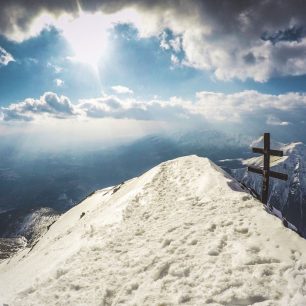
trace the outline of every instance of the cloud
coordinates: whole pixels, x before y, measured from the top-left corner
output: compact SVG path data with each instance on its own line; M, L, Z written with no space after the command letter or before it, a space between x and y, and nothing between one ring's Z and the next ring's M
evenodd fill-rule
M128 97L121 97L113 95L104 95L98 98L80 100L73 104L68 97L60 96L51 92L46 93L38 99L29 98L0 109L0 117L4 121L32 121L49 118L78 120L111 119L126 119L140 121L165 122L172 124L209 124L223 126L228 124L242 128L253 126L257 128L282 126L292 128L303 122L306 115L306 93L290 93L279 95L263 94L253 90L228 94L213 92L197 92L193 101L186 100L179 97L172 97L166 100L156 98L146 101Z
M282 121L278 118L274 116L268 116L266 123L269 125L284 126L286 126L290 124L290 123L286 121Z
M81 118L86 119L97 118L129 119L147 121L171 121L184 118L188 120L189 112L185 107L190 102L174 97L167 101L154 99L149 101L140 101L130 98L122 99L116 96L110 95L106 95L99 98L89 99L84 99L75 104L71 103L70 99L64 96L58 96L56 93L48 92L38 99L28 98L21 102L12 104L7 107L1 107L0 117L4 121L33 121L42 118L50 118L65 119L70 118L74 119Z
M285 117L296 115L300 111L305 114L306 112L306 95L303 93L290 93L279 95L263 94L253 90L249 90L231 94L218 93L205 91L196 93L196 102L191 110L193 112L200 114L205 117L216 121L233 122L240 122L251 119L254 121L262 120L261 118L268 121L270 125L272 116L273 114L275 123L276 114L280 114Z
M173 54L171 54L171 62L175 65L179 65L180 62L177 56Z
M65 130L64 135L59 132L63 145L67 144L65 137L78 139L79 132L85 130L90 126L90 131L83 139L86 143L91 137L105 139L106 133L111 138L120 138L129 128L132 137L134 132L135 136L146 127L148 132L157 131L162 133L167 130L196 129L213 129L251 136L256 136L267 130L281 141L306 141L305 133L306 125L305 121L306 113L306 93L289 93L281 95L275 95L263 94L256 91L246 91L229 94L202 91L195 94L194 100L188 100L176 97L165 100L156 97L147 101L125 96L105 95L97 98L80 100L72 103L68 97L60 96L55 93L47 92L38 99L30 98L18 103L14 103L0 109L0 134L2 126L5 128L4 134L14 130L18 133L31 127L40 134L42 140L47 138L47 142L51 139L56 138L61 127ZM41 127L46 128L49 132L45 134ZM113 135L114 131L118 131L119 135Z
M54 82L57 87L62 87L64 85L64 81L60 79L55 79Z
M2 119L5 121L32 121L36 119L42 117L47 117L66 118L77 115L77 111L68 98L64 96L59 96L56 94L51 92L47 92L38 99L29 98L21 102L12 104L7 107L1 107L2 115Z
M0 67L3 66L5 66L9 64L10 62L15 61L13 57L13 56L0 46Z
M182 38L179 36L177 36L173 38L169 38L169 36L166 31L163 31L161 35L160 36L160 47L165 50L169 50L171 49L176 53L178 53L182 51Z
M113 91L114 92L118 94L132 94L134 93L133 90L132 90L127 87L119 85L111 87Z
M175 97L173 97L167 101L160 100L140 101L133 99L121 99L115 96L105 96L100 98L81 100L77 107L86 117L97 118L106 118L127 119L159 121L171 121L184 118L189 119L189 111L184 106L191 102L181 100Z
M166 32L164 30L160 36L160 47L165 50L169 50L171 47L169 42L168 41L167 36L168 36Z
M20 41L38 33L42 28L52 24L60 26L57 22L58 18L66 14L76 17L79 13L79 3L84 11L91 12L102 11L107 14L111 15L126 9L134 10L134 14L128 13L118 16L117 22L131 22L138 29L140 38L153 36L161 38L161 47L167 50L184 53L184 65L212 72L218 79L225 80L236 78L245 80L249 78L259 82L265 82L271 77L306 74L306 22L305 18L306 10L306 3L299 0L285 1L281 0L269 1L264 0L252 1L248 0L244 1L213 0L199 1L194 0L186 1L181 0L157 1L146 0L142 1L135 0L105 1L94 0L86 1L32 1L18 0L14 1L5 1L2 5L0 15L0 32L9 38ZM166 30L173 32L171 36L161 34Z
M54 72L54 73L58 74L63 71L63 68L59 66L53 64L49 62L48 64L47 62L47 67L52 69Z

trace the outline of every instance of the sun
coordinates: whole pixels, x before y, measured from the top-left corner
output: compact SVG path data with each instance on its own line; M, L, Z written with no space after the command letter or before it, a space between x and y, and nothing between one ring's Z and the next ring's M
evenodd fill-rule
M74 54L72 57L73 60L79 61L85 63L94 67L98 66L99 62L107 52L109 42L108 39L108 31L110 26L107 20L103 14L99 13L93 14L89 14L82 12L77 18L70 20L64 19L61 26L63 35L70 45L72 49Z

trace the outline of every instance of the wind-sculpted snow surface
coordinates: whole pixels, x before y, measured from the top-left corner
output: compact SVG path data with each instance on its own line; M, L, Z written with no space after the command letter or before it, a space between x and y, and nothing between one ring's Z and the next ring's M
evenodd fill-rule
M241 189L238 183L207 159L193 156L173 160L157 166L140 177L127 182L118 188L100 190L59 218L31 251L27 250L0 265L0 302L12 305L227 305L283 305L289 306L306 305L306 241L282 225L281 221L263 210L262 205Z

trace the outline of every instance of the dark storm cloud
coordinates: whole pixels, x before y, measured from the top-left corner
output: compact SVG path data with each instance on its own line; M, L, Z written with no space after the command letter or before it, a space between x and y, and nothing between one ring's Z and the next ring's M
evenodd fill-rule
M256 59L253 53L251 52L250 52L243 57L246 63L251 64L255 64L256 60Z
M75 13L77 10L77 1L62 1L58 0L50 1L20 0L9 0L7 1L1 1L0 22L0 29L1 33L9 37L14 31L18 30L24 32L28 30L34 18L38 16L44 12L49 12L55 15L58 15L64 12Z
M262 39L267 41L271 41L274 45L275 44L282 41L295 41L299 42L300 41L306 36L306 32L304 28L302 27L298 27L294 26L292 27L284 30L280 30L275 33L269 34L270 33L265 33L262 35Z
M271 37L285 35L287 30L286 27L292 23L291 29L300 29L295 27L296 25L300 26L305 23L306 3L302 0L293 0L289 1L279 0L260 0L256 1L250 0L215 0L197 1L193 0L189 1L177 0L154 1L150 0L88 0L84 1L68 0L44 0L40 1L34 0L9 0L1 2L0 21L0 26L1 32L8 35L17 28L26 31L34 18L45 12L51 13L55 16L65 13L74 15L78 14L79 8L85 11L95 12L100 10L109 13L113 13L123 8L130 7L136 7L145 11L150 11L154 14L159 14L166 11L172 11L179 15L192 19L200 18L202 21L213 25L215 33L238 32L246 30L241 28L241 24L247 27L250 32L263 34L262 27L265 26L266 30L270 30Z
M33 20L44 13L50 13L54 18L66 13L77 16L80 8L84 11L91 12L100 11L111 14L126 8L133 8L144 18L140 21L135 20L135 25L141 35L154 36L160 37L162 31L168 29L174 33L174 40L179 37L185 56L181 64L199 69L212 71L218 79L226 80L236 78L243 80L250 78L263 83L273 76L294 75L301 75L306 74L306 64L305 60L306 46L305 30L306 26L306 2L302 0L230 0L210 0L202 1L166 0L162 1L138 0L106 0L102 1L92 0L82 1L68 0L64 1L56 0L50 1L18 0L1 2L0 21L0 32L11 39L20 41L38 33L39 29L32 30ZM169 41L164 41L164 45L168 45L175 51Z

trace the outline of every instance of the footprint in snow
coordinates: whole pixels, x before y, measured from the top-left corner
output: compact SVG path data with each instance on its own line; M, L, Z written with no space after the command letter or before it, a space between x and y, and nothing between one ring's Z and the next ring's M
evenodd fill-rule
M170 245L173 240L171 239L167 239L163 240L162 244L162 248L164 248Z
M154 281L161 279L167 275L170 267L170 263L166 262L167 263L162 263L157 267L153 273L152 277Z
M248 229L247 227L239 227L235 228L235 231L242 234L247 234L249 230Z

